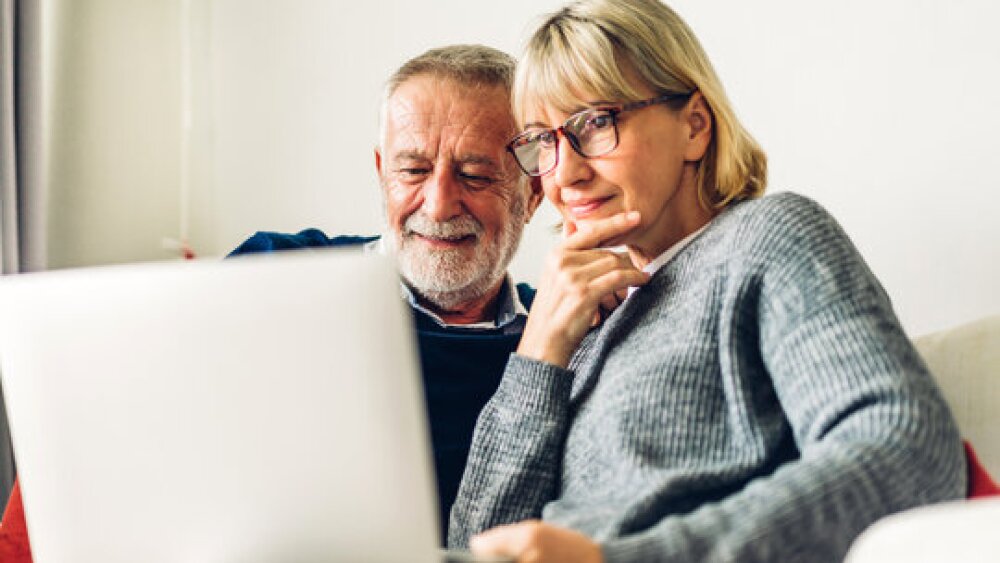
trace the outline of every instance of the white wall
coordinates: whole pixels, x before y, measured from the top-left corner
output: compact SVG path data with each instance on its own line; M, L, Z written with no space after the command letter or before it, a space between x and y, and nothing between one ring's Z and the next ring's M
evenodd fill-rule
M996 70L1000 56L1000 38L994 24L1000 20L1000 5L988 0L889 0L822 3L779 0L725 3L684 0L674 3L703 40L745 121L769 152L772 190L795 190L822 202L842 223L888 291L905 326L914 334L935 330L1000 311L1000 176L991 167L1000 160L1000 77Z
M66 265L163 257L160 238L187 235L201 254L222 255L257 229L293 231L315 225L331 233L372 233L382 228L372 159L380 82L403 60L435 45L476 41L515 52L538 15L562 4L556 1L437 0L419 4L397 0L353 4L318 0L167 0L138 3L125 0L62 1L78 10L64 34L84 37L63 58L80 102L66 119L76 130L102 133L56 143L65 159L52 165L65 170L52 181L73 204L56 217L53 255ZM701 37L744 121L769 152L772 190L792 189L821 201L841 221L892 296L905 327L920 334L1000 311L1000 205L995 197L1000 181L991 166L1000 159L1000 81L994 68L1000 58L1000 39L993 31L1000 7L990 0L847 0L834 4L780 0L737 1L676 0L672 3ZM533 280L551 238L545 231L555 215L547 205L532 225L513 270L520 279ZM148 63L138 68L120 66L138 56ZM180 127L185 113L192 117L190 128Z
M47 266L58 267L170 257L159 242L164 235L176 236L179 212L178 188L180 176L179 49L179 2L136 2L128 0L49 0L41 2L44 40L42 59L48 67L42 74L45 134L44 179L48 197Z
M341 3L303 0L278 4L264 0L214 0L210 23L213 135L212 152L214 203L217 207L205 236L198 240L210 253L225 253L255 230L296 231L309 226L321 227L329 234L370 234L382 230L382 206L375 174L373 151L377 138L377 117L382 86L387 76L405 60L433 47L453 43L484 43L515 53L532 18L510 17L510 13L538 14L559 4L553 1L472 2L457 0L435 0L415 10L413 2L399 0L356 4L346 10ZM535 217L514 268L520 279L533 279L552 237L548 227L558 219L549 207Z

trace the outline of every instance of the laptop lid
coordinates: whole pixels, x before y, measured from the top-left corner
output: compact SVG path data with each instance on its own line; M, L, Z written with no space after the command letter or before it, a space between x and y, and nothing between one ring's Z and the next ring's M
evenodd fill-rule
M399 294L398 277L389 257L342 250L249 257L235 260L129 265L27 274L0 280L0 363L34 558L39 563L402 561L437 561L437 525L427 426L409 312Z

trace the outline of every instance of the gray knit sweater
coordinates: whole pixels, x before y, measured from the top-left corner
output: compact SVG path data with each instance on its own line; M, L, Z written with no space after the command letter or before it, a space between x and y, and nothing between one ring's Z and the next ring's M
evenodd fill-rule
M499 524L537 518L580 531L600 542L606 562L756 562L841 561L852 539L880 516L918 505L962 497L966 487L963 451L956 425L934 382L895 318L888 298L844 232L818 204L795 194L781 194L732 205L584 340L567 370L512 355L500 388L480 416L464 478L451 517L449 545L465 548L471 535Z

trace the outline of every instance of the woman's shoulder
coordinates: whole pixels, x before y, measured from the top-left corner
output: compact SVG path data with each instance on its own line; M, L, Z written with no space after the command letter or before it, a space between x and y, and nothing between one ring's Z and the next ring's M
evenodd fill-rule
M729 224L729 230L737 233L736 239L742 242L743 246L757 242L765 248L775 251L789 244L809 246L829 242L834 239L845 239L846 235L831 214L821 204L806 196L792 192L781 192L758 198L734 203L719 217Z
M827 220L832 220L831 216L822 205L807 196L792 191L785 191L767 195L759 198L744 200L731 205L731 212L743 222L754 221L780 226L784 226L804 221Z
M821 277L827 273L854 271L865 268L864 262L849 236L825 208L811 198L793 192L781 192L772 195L731 204L716 218L701 247L708 260L724 266L730 275L741 271L743 275L764 276L784 280L813 275Z

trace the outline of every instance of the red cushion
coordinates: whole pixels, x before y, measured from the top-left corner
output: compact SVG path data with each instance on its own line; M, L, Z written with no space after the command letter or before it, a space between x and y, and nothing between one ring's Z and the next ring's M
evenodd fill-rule
M0 525L0 562L7 563L31 563L32 559L19 487L19 483L15 482L7 507Z
M974 498L1000 495L1000 487L992 478L982 466L977 457L970 443L966 440L964 443L967 460L968 482L968 498Z

